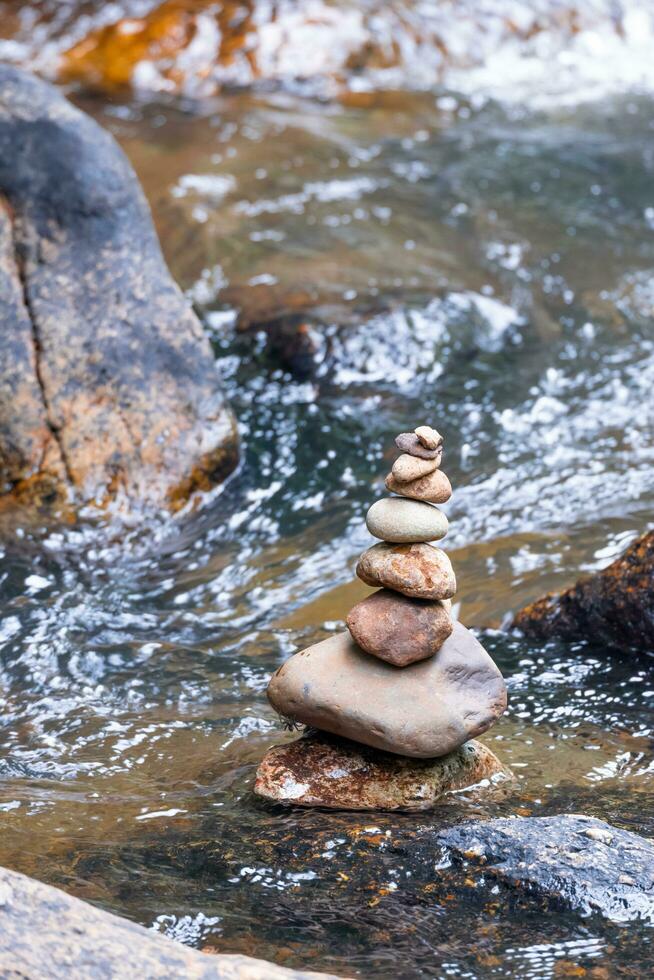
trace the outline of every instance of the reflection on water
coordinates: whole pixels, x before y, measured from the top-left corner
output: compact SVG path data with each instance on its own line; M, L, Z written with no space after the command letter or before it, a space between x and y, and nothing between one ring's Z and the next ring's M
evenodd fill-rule
M246 455L239 470L202 510L179 521L159 516L146 527L13 528L4 532L0 585L0 689L5 700L0 768L0 863L37 876L196 946L255 953L283 962L360 976L609 977L627 966L635 977L651 971L649 931L549 912L482 879L464 880L440 861L433 830L470 815L586 812L647 835L654 835L654 673L651 659L578 646L536 646L497 631L504 615L523 601L608 561L649 523L654 496L652 287L653 231L651 101L642 97L546 114L474 105L450 94L375 97L366 108L242 94L221 99L199 115L166 105L85 104L121 139L145 184L171 265L203 316L242 429ZM362 523L366 507L381 490L392 433L424 419L446 433L445 468L455 487L448 540L460 580L460 617L475 627L508 679L511 708L485 740L516 773L517 782L482 797L462 792L418 820L411 816L288 812L253 799L254 766L267 747L284 737L263 694L270 673L293 650L337 628L364 588L352 582L354 560L369 540ZM285 372L264 319L294 312L309 317L314 338L310 364L300 377Z

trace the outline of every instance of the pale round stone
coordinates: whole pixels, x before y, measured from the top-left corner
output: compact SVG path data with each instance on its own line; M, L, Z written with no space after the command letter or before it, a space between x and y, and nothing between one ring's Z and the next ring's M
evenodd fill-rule
M366 517L366 526L373 536L390 543L410 543L429 542L443 538L447 533L449 524L446 517L438 508L428 503L397 497L391 497L377 501L370 508Z
M422 446L430 450L436 450L443 442L443 437L436 430L431 427L426 425L423 425L416 428L414 432Z

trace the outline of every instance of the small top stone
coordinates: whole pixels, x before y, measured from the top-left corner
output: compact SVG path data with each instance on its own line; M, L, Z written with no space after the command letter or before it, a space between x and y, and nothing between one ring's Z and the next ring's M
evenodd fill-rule
M423 425L416 428L414 432L422 446L430 450L435 450L442 446L443 442L443 437L433 428L427 425Z
M442 444L438 445L436 449L429 449L424 446L418 437L415 432L400 433L395 440L395 444L400 451L423 459L440 460L442 453Z

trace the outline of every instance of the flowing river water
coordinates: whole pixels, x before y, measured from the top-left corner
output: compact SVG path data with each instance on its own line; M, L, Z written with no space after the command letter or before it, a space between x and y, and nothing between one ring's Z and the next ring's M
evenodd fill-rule
M455 879L426 843L428 830L480 815L584 812L648 836L654 836L654 662L646 656L579 645L535 644L501 631L503 620L524 602L606 564L651 523L654 494L654 127L651 96L619 95L584 104L534 108L473 99L445 91L351 95L327 102L281 91L225 95L204 103L75 98L120 140L144 185L172 272L192 298L215 347L218 369L241 423L244 456L237 472L201 508L175 519L155 516L55 528L3 517L0 571L0 688L4 703L0 765L0 862L199 948L258 955L286 964L365 977L643 977L654 968L651 927L549 911L480 880ZM251 794L256 763L269 746L292 737L281 729L263 694L270 673L293 651L341 628L348 609L367 590L353 579L356 556L371 542L363 524L366 507L380 494L394 433L426 420L446 435L444 467L455 487L447 543L459 580L458 614L481 638L506 675L511 700L507 714L483 740L514 770L515 785L478 794L460 793L422 816L289 811L263 804Z

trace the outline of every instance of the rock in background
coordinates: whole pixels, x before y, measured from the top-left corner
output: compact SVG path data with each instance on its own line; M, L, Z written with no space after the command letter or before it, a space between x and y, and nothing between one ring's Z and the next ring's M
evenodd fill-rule
M0 491L34 494L42 500L105 503L115 498L176 507L184 503L195 489L206 489L229 473L237 463L236 425L219 387L213 353L198 321L166 269L146 201L130 165L112 137L47 84L8 66L0 66L0 294L3 310L0 350Z
M649 532L635 541L624 554L605 569L582 579L562 593L548 595L522 609L515 617L512 625L527 635L538 639L557 638L569 641L584 640L623 648L627 647L647 651L654 651L654 532Z

